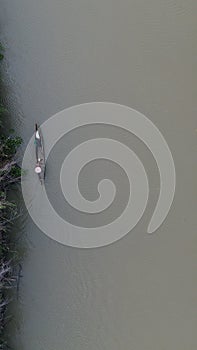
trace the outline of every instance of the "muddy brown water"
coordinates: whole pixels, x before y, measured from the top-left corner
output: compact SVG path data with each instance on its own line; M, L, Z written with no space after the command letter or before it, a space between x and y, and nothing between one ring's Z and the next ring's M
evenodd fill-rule
M123 239L107 247L89 250L76 249L60 245L43 234L25 213L23 223L27 245L27 252L23 268L23 276L20 287L20 310L16 324L12 332L12 344L16 350L105 350L151 350L162 349L193 350L197 348L196 326L196 297L197 293L196 274L196 180L197 176L196 147L196 90L197 86L196 37L196 19L197 3L193 0L162 0L103 1L21 0L13 1L1 0L0 35L6 50L4 66L4 80L9 92L5 101L12 112L16 130L23 137L25 146L32 134L35 121L42 122L64 108L81 103L95 101L109 101L124 104L136 109L148 116L162 132L172 151L177 173L177 183L175 199L170 212L164 223L154 235L148 236L146 230L154 206L158 184L157 170L151 156L137 140L131 138L132 145L140 152L152 182L152 201L139 224Z

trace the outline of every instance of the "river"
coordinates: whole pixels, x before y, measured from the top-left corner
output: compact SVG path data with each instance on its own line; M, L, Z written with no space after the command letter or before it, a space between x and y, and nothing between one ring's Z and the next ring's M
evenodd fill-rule
M26 240L26 254L23 265L23 277L20 284L19 313L12 337L12 345L17 350L131 350L154 350L158 349L193 350L197 347L195 302L197 293L196 274L196 181L197 172L196 151L196 90L197 86L196 39L196 19L197 3L193 0L131 0L116 1L24 0L1 0L0 25L0 36L5 48L4 79L8 92L6 100L14 118L14 127L24 140L24 148L32 135L35 120L40 124L62 109L82 103L94 101L109 101L129 106L146 115L162 132L172 152L176 168L177 180L175 198L170 212L162 226L152 235L147 235L146 231L158 191L158 173L154 162L144 146L135 138L131 139L131 144L139 152L152 181L152 199L142 219L132 231L122 239L108 246L95 249L78 249L59 244L40 231L26 213L23 219L23 229ZM126 139L131 136L117 134L117 138Z

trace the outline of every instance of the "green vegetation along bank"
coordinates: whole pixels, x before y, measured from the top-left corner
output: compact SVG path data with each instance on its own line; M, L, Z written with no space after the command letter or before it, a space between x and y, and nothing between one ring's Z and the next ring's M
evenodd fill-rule
M21 174L21 170L17 163L16 158L17 150L21 143L21 138L13 135L5 126L6 124L6 119L8 115L7 111L1 102L2 101L3 85L0 78L0 349L9 349L8 341L7 326L12 315L8 315L8 306L13 294L17 287L19 277L16 272L16 267L19 263L18 253L12 236L12 226L14 221L18 215L17 210L16 203L8 199L10 189L20 180ZM0 44L0 64L3 58L3 48Z

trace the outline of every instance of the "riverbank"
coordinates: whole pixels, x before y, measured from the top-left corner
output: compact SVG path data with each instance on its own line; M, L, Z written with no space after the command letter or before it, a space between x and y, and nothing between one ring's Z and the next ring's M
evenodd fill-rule
M0 349L8 349L8 336L6 333L6 327L11 316L7 314L7 310L9 303L12 298L12 291L18 288L20 273L19 257L17 251L11 232L13 222L18 216L18 212L16 203L9 199L9 192L13 185L20 181L21 174L21 170L17 163L16 157L18 148L22 142L21 138L11 134L11 130L6 130L5 126L6 122L6 118L8 114L6 109L1 102L1 95L0 98ZM3 58L3 49L0 45L0 62ZM16 272L19 265L18 273Z

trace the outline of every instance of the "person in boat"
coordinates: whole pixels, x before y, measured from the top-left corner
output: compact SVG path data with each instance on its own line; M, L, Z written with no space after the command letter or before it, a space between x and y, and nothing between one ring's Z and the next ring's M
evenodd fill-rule
M35 145L36 143L39 147L41 144L41 140L40 135L38 130L36 130L35 137Z
M42 166L41 168L42 163L42 159L39 158L37 163L36 164L36 165L35 169L34 169L37 174L40 174L42 171Z
M37 174L40 174L42 170L40 166L36 164L35 171Z

